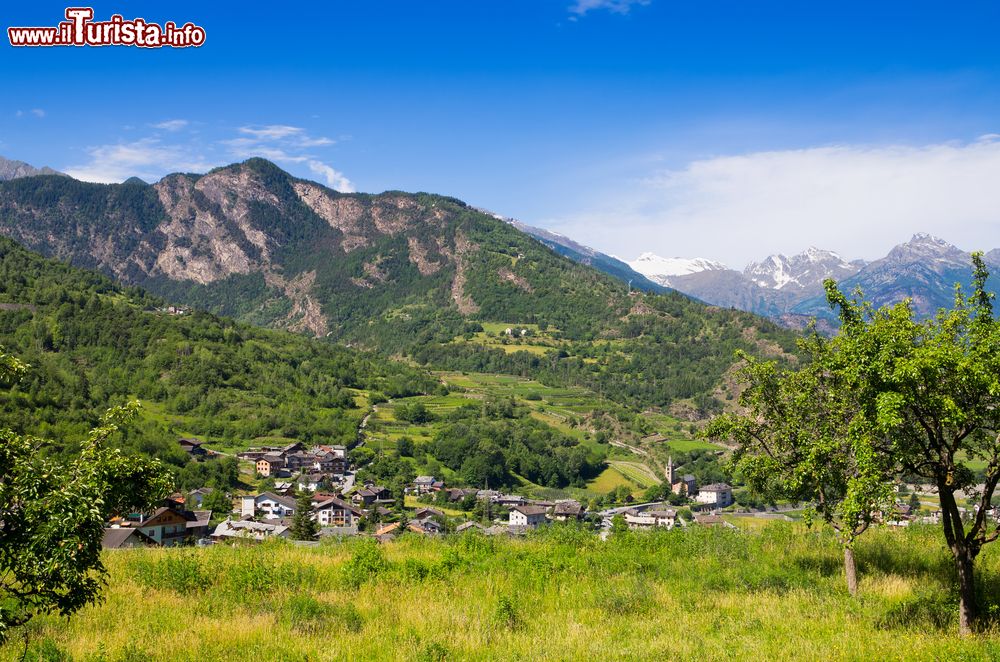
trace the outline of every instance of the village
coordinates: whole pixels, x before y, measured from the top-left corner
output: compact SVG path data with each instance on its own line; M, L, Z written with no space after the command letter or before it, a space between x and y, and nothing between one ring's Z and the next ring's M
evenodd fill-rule
M387 543L402 535L439 536L475 531L488 536L520 536L552 523L575 522L605 539L617 526L633 530L698 526L735 528L731 518L791 519L787 513L796 509L798 504L754 509L737 507L730 484L716 483L699 486L693 474L676 474L672 460L668 463L666 479L673 497L668 501L638 502L627 496L625 504L594 511L575 499L539 500L497 490L452 486L433 476L418 476L398 494L369 480L358 484L345 447L320 445L308 449L300 442L284 446L252 448L237 455L241 461L252 466L257 476L274 484L273 489L243 494L220 494L210 486L172 494L155 510L128 514L106 523L103 545L106 549L186 545L207 546L222 543L258 543L271 539L287 539L302 544L315 544L323 538L365 536ZM906 526L913 521L937 523L939 516L933 513L917 518L919 502L913 494L909 502L899 501L892 512L877 517L887 526ZM195 458L210 455L199 440L183 438L177 443ZM306 536L295 536L295 518L309 521Z

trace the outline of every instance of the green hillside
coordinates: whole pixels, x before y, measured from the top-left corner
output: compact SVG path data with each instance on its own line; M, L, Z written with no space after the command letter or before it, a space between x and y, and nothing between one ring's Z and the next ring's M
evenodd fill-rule
M631 407L670 406L682 401L699 416L723 406L715 391L739 348L756 354L794 352L792 334L750 314L708 307L679 294L629 293L625 283L589 266L573 262L513 226L452 198L423 193L344 194L293 176L259 158L198 175L174 174L151 186L135 181L119 185L88 184L61 177L31 177L0 183L0 231L34 250L102 271L123 282L141 286L169 300L255 324L307 332L392 356L404 356L431 368L525 375L555 386L584 386ZM545 342L528 348L466 341L494 325L537 330Z

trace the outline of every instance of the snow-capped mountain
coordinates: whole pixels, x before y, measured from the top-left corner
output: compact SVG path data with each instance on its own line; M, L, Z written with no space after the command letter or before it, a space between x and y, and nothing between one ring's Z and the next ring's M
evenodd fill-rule
M864 266L864 261L848 262L835 252L809 247L806 251L790 257L780 254L772 255L762 261L749 264L744 270L744 275L760 287L771 289L807 289L819 286L827 278L833 278L838 281L851 276Z
M635 271L664 286L670 286L670 278L680 276L684 276L705 271L715 271L728 270L727 266L721 263L704 258L682 258L678 257L666 258L658 256L650 252L646 252L627 264Z

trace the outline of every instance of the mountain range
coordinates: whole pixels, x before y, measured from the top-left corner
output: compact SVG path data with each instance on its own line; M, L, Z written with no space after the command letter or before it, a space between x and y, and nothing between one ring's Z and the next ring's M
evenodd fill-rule
M907 242L896 246L883 258L870 262L859 260L848 261L836 253L812 247L801 253L790 257L778 254L750 264L741 272L730 269L719 263L702 259L660 258L647 252L628 264L653 280L712 304L744 310L774 318L789 326L799 327L813 317L828 321L833 318L823 294L823 281L828 278L835 279L845 291L862 290L866 299L879 306L910 298L918 315L927 316L952 303L955 283L969 284L971 277L971 255L939 238L918 232ZM1000 248L985 254L985 261L996 271L1000 271ZM1000 281L996 276L991 276L990 283L995 291Z
M549 323L574 335L604 333L613 309L599 302L617 288L612 281L595 279L598 270L628 284L626 288L657 294L677 291L705 303L766 316L795 329L817 316L825 327L834 320L821 291L824 279L833 278L849 291L859 287L876 306L910 297L918 314L925 316L952 302L954 284L970 282L970 255L938 238L920 233L876 261L848 260L831 251L811 247L796 256L772 255L739 271L705 258L663 258L647 252L629 263L558 234L442 196L396 192L344 195L316 183L294 178L267 161L254 159L201 174L172 174L151 185L134 177L119 185L88 184L65 177L43 177L56 171L0 158L0 216L0 231L29 247L80 266L99 269L125 283L142 285L161 295L256 323L340 338L361 344L386 344L379 318L402 306L407 319L441 318L443 310L458 311L456 317ZM594 270L572 271L568 263L552 262L529 237L556 253ZM987 253L987 262L1000 272L1000 248Z

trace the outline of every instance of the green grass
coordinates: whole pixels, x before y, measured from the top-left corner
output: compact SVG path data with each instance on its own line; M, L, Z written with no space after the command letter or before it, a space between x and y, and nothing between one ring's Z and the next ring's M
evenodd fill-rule
M658 475L647 466L637 461L612 460L608 462L612 468L622 474L627 480L644 489L662 482Z
M641 489L638 485L631 481L621 472L609 465L604 471L587 484L587 491L597 494L605 494L621 486L624 486L629 489L631 493L638 493Z
M773 523L751 531L700 528L632 534L602 542L591 533L560 526L522 540L490 539L475 535L430 540L409 535L384 546L358 540L306 548L285 544L201 549L141 550L105 554L111 577L105 601L70 618L40 617L32 625L27 659L134 660L509 660L989 660L1000 657L1000 632L993 626L977 637L958 638L951 569L938 529L872 530L860 538L856 550L861 576L859 599L847 596L841 573L841 549L827 532L809 532L801 524ZM978 563L988 605L996 605L1000 554L989 546ZM24 645L17 635L0 653L1 660L21 660Z
M667 442L668 447L675 452L689 452L695 450L706 450L715 451L725 449L722 446L701 440L693 439L674 439Z

